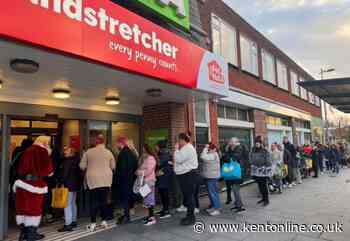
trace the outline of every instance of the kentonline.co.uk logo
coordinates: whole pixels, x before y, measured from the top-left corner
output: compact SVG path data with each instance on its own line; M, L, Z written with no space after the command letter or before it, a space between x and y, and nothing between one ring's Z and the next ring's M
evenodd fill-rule
M220 66L217 62L218 61L213 60L212 61L208 63L208 66L209 80L220 84L224 84L225 82L225 77L223 69Z

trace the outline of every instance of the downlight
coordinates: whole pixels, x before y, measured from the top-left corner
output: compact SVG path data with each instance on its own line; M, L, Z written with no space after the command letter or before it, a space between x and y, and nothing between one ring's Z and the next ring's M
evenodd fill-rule
M66 99L70 98L71 94L70 90L69 89L59 88L54 88L52 91L54 98L59 99Z
M120 103L120 98L115 96L107 96L105 99L107 105L111 105L111 106L115 105L119 105Z
M36 73L39 69L39 63L29 59L14 59L10 61L10 66L12 70L19 73L30 74Z

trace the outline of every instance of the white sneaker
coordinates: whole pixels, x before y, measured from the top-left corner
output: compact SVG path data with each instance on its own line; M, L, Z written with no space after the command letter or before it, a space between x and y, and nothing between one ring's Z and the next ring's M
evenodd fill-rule
M108 228L108 223L106 221L102 221L101 223L101 227L104 229Z
M211 212L208 214L211 216L217 216L221 214L222 213L218 210L215 210Z
M195 208L194 212L195 214L199 214L200 213L200 209L199 208Z
M214 208L209 208L205 210L207 211L206 212L210 213L209 214L215 210Z
M156 218L154 217L152 217L148 219L144 224L146 226L151 226L157 223Z
M294 186L298 185L294 182L291 184Z
M299 180L298 184L302 184L304 182L300 181Z
M290 184L289 183L288 188L292 188L293 186L294 185Z
M187 208L185 206L181 205L180 207L175 210L178 212L187 212Z
M92 232L94 232L96 229L96 223L92 223L86 226L87 231Z

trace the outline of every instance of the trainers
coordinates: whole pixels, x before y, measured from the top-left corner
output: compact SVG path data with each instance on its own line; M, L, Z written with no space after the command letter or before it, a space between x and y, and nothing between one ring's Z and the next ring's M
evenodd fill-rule
M205 210L207 211L205 212L210 213L212 212L216 209L212 208L209 208Z
M61 232L69 232L73 231L73 227L70 225L64 225L64 226L56 231Z
M106 221L102 221L101 223L101 227L105 229L108 228L108 223Z
M180 207L175 210L178 212L187 212L187 208L185 206L181 205Z
M159 218L162 219L170 218L172 216L169 211L162 211L160 214Z
M208 214L211 216L217 216L221 214L222 213L218 210L215 210L211 212Z
M238 208L235 212L238 213L245 211L247 210L243 207Z
M182 219L181 218L180 225L183 226L187 226L194 225L196 221L195 217L193 216L191 217L186 217Z
M147 222L144 223L145 226L150 226L156 224L157 222L155 217L151 217L149 218L148 218Z
M200 213L200 209L199 208L195 208L194 212L195 214L199 214Z
M294 185L290 184L289 183L288 188L292 188L293 186Z
M96 223L92 223L86 226L87 231L92 232L94 232L96 229Z

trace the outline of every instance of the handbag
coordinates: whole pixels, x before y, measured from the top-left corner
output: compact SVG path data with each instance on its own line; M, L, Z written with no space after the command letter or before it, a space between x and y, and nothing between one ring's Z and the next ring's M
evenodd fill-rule
M241 168L240 164L236 161L234 161L231 159L232 160L228 163L224 163L221 169L221 177L225 180L238 180L242 178Z
M64 185L59 186L58 184L56 187L52 189L52 200L51 204L52 208L61 209L63 209L67 207L68 205L68 196L69 192L68 188L64 187Z
M312 159L307 159L306 162L306 168L308 169L312 169L313 167L313 163Z

